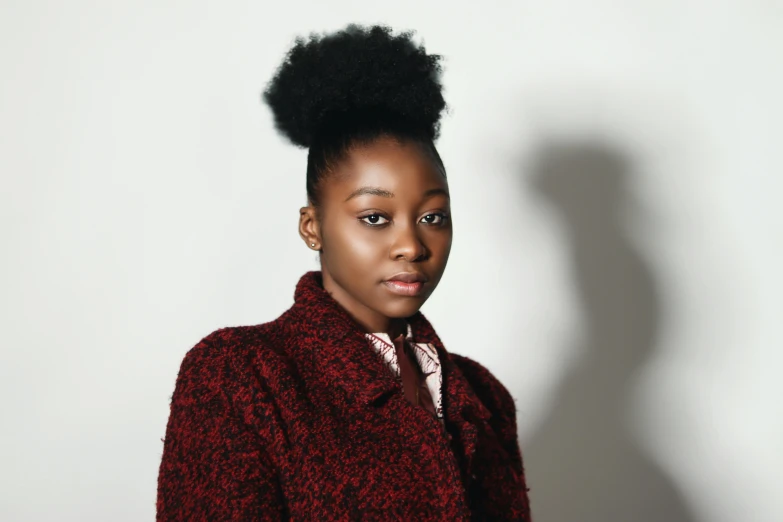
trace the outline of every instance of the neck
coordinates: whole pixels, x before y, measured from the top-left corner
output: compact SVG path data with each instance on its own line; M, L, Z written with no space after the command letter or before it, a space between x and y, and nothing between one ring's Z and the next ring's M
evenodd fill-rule
M391 319L387 328L385 331L389 336L392 340L396 338L400 335L404 336L407 332L407 324L404 319Z

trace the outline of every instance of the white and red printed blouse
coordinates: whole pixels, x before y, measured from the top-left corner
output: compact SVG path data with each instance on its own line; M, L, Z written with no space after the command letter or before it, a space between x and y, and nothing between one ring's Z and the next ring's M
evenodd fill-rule
M441 366L437 352L433 345L426 343L417 343L413 341L412 328L408 323L404 341L414 355L430 397L434 408L433 413L441 423L443 423L442 398L441 390L442 382ZM366 337L370 345L382 359L390 370L397 378L401 378L400 366L394 343L386 332L368 333Z

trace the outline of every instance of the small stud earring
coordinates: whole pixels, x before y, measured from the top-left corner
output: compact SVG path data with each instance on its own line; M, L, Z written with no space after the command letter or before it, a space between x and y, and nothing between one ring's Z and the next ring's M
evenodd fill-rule
M311 243L311 247L315 247L317 245L315 243Z

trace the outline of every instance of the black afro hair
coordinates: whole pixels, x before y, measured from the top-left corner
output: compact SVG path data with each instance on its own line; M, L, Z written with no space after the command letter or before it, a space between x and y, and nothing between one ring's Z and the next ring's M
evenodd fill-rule
M310 147L320 132L337 122L370 114L399 120L431 140L438 138L440 116L446 104L442 95L440 56L427 54L423 48L412 41L412 32L405 32L395 36L390 28L383 26L364 27L352 24L337 32L321 36L313 34L308 39L298 38L263 94L264 101L270 106L274 115L276 128L297 146Z

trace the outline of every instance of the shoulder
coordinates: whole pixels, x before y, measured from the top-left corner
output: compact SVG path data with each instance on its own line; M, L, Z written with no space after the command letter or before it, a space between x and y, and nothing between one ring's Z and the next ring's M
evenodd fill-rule
M478 362L466 356L450 353L449 356L466 379L481 402L492 412L493 416L499 416L515 418L516 406L514 399L506 387L490 370Z
M225 327L214 330L197 342L193 347L189 349L184 357L179 370L178 380L197 385L227 389L239 385L252 374L276 362L285 357L284 350L286 346L284 325L281 321L282 316L276 320L258 325Z

